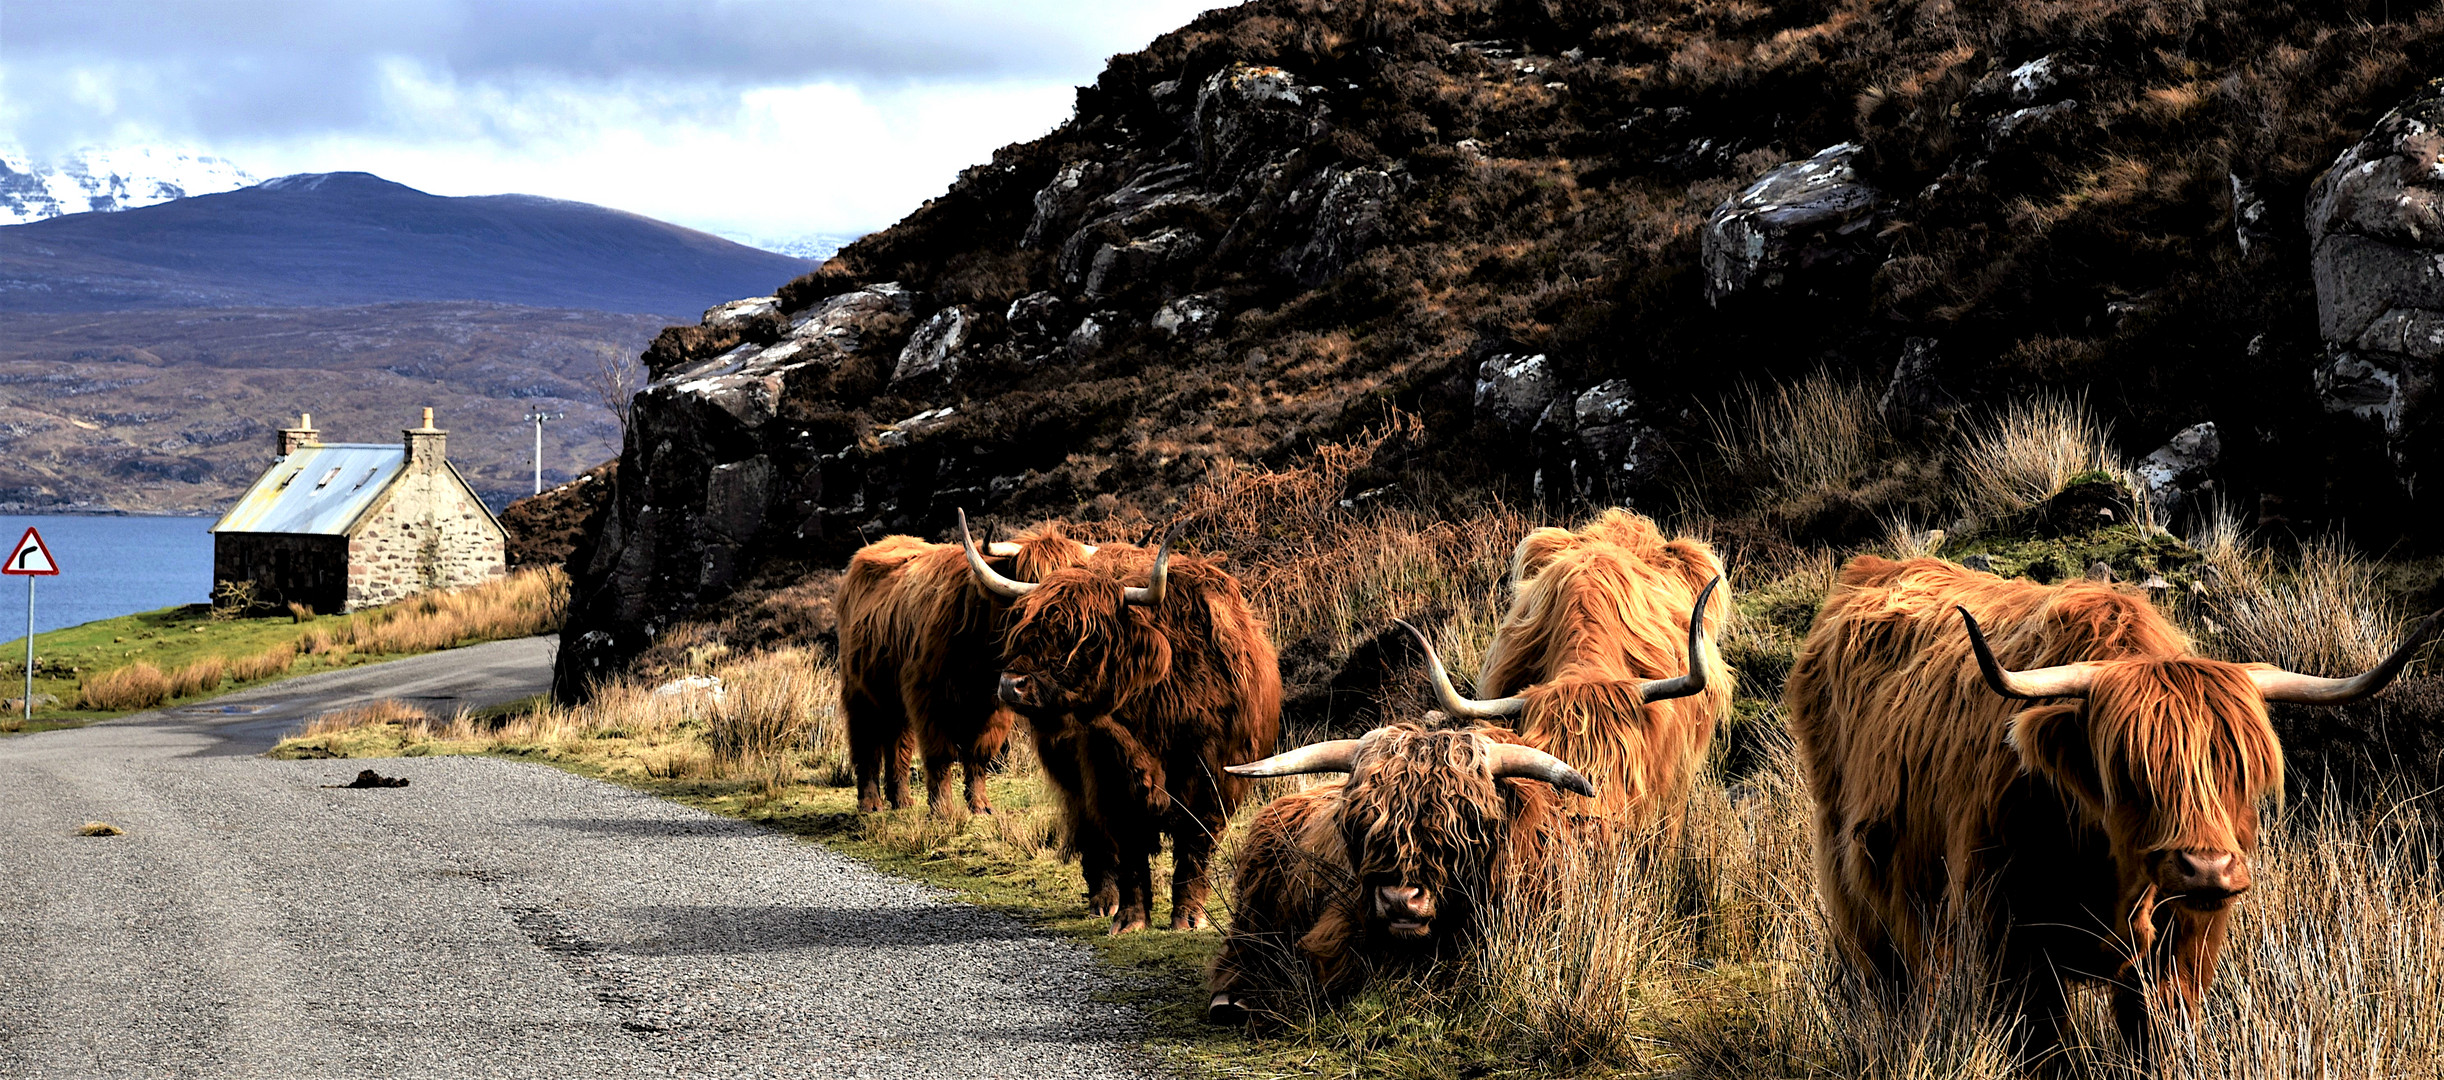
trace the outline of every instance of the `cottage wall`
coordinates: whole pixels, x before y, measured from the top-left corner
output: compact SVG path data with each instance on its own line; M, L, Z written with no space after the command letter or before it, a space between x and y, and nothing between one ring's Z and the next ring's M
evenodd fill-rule
M349 610L385 604L431 589L472 585L505 575L505 535L458 477L435 458L413 464L395 481L382 500L346 539L346 603Z
M254 582L258 599L275 604L294 602L310 605L317 612L338 612L347 603L348 537L333 535L250 533L215 533L214 544L214 582Z

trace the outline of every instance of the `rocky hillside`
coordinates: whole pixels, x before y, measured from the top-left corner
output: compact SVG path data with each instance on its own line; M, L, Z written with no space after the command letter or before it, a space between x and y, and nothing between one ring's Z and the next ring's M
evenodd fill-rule
M663 334L645 354L657 381L638 398L610 509L576 556L577 607L562 655L564 687L621 662L682 614L797 581L887 531L941 532L958 506L1004 517L1158 518L1187 487L1245 462L1281 463L1400 411L1424 427L1348 478L1350 501L1698 504L1736 518L1744 496L1708 425L1736 383L1827 373L1882 389L1886 423L1927 446L1953 439L1989 405L2043 391L2086 395L2133 459L2163 447L2150 476L2169 503L2215 496L2270 525L2388 541L2422 520L2439 461L2430 392L2444 306L2432 162L2444 13L2375 3L2091 2L1420 4L1268 0L1213 13L1110 65L1061 129L1000 152L894 227L854 243L814 273ZM1870 494L1791 513L1794 534L1839 538L1908 508Z

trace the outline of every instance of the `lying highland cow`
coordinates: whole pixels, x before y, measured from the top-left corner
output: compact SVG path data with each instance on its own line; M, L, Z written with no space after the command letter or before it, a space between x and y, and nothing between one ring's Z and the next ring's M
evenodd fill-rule
M1138 551L1101 554L1087 566L1062 569L1033 584L1001 575L969 542L966 559L979 587L1012 603L998 696L1028 718L1043 765L1059 793L1095 913L1112 915L1114 934L1145 928L1150 917L1151 863L1167 833L1173 843L1172 929L1206 926L1207 868L1213 847L1250 784L1224 767L1264 756L1278 739L1281 694L1277 656L1234 578L1209 559L1171 555L1167 539L1148 563ZM1117 578L1144 573L1146 586L1125 588Z
M2444 616L2431 616L2380 666L2354 678L2323 678L2194 656L2185 637L2143 598L2091 581L2049 586L2000 579L1937 560L1860 557L1845 567L1802 649L1787 686L1788 721L1815 801L1818 885L1835 931L1858 962L1896 1000L1906 1000L1944 955L1937 926L1968 925L2024 1013L2032 1051L2042 1056L2059 1044L2071 986L2104 983L2125 1037L2143 1047L2150 1035L2148 988L2192 1011L2211 980L2234 904L2248 889L2259 824L2256 804L2280 788L2284 763L2266 703L2343 704L2383 689Z
M1000 761L1014 718L996 697L1005 605L973 582L962 547L897 534L862 548L852 557L836 596L841 670L841 706L862 811L910 806L907 784L911 746L922 748L934 812L950 812L950 765L956 761L964 772L967 809L977 813L991 812L984 785L987 771ZM1057 527L991 546L991 555L1022 576L1038 578L1084 562L1098 550L1064 536Z
M1711 649L1701 658L1696 643L1718 629L1728 612L1729 598L1712 596L1724 573L1720 560L1701 540L1665 540L1652 520L1615 508L1576 531L1546 527L1529 534L1515 550L1511 575L1514 598L1483 663L1480 688L1500 700L1473 702L1444 691L1445 709L1461 717L1505 723L1517 730L1520 741L1573 762L1594 779L1601 792L1597 812L1633 827L1676 827L1691 781L1730 699L1730 679Z
M1209 1019L1220 1024L1279 1014L1295 999L1324 1004L1356 990L1373 971L1422 964L1451 956L1478 936L1487 917L1511 905L1544 902L1559 856L1609 832L1606 818L1574 815L1558 791L1593 797L1600 794L1577 769L1498 727L1432 731L1405 724L1376 729L1363 737L1319 743L1229 771L1251 777L1346 771L1350 779L1282 797L1258 815L1239 854L1232 923L1209 976ZM1438 683L1448 686L1442 663L1422 634L1402 622L1419 639Z

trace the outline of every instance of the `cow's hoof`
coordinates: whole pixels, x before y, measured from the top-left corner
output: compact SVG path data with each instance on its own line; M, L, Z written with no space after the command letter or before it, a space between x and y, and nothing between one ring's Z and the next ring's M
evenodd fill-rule
M1118 914L1119 906L1117 901L1095 898L1090 895L1088 904L1090 913L1096 917L1110 918Z
M1176 914L1169 925L1172 930L1179 931L1198 930L1207 928L1210 924L1207 918L1201 913Z
M1148 923L1146 917L1122 915L1115 918L1107 933L1109 937L1147 929Z
M1206 1018L1209 1023L1218 1025L1231 1026L1243 1025L1247 1020L1247 1011L1229 993L1216 993L1210 1001Z
M884 809L884 804L880 798L860 800L858 807L859 813L878 813Z

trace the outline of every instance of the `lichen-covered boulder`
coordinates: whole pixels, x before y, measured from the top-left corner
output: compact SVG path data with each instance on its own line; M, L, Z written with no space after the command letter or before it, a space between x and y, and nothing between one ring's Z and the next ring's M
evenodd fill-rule
M1746 291L1776 289L1799 272L1855 261L1873 235L1880 193L1858 179L1853 163L1864 148L1854 142L1829 146L1807 159L1779 165L1714 209L1700 239L1708 300L1714 304Z
M2365 138L2344 152L2311 186L2305 209L2321 333L2327 349L2312 379L2327 410L2351 414L2381 428L2400 482L2415 494L2421 473L2436 469L2442 425L2436 423L2434 393L2437 359L2444 356L2444 172L2444 80L2436 80L2382 118Z
M2159 522L2169 526L2183 514L2200 508L2203 499L2214 490L2210 471L2220 459L2221 445L2217 426L2212 421L2195 424L2175 434L2166 444L2147 455L2134 470L2144 485Z
M1534 424L1563 390L1545 354L1499 354L1480 363L1473 401L1480 418L1523 432Z
M1329 114L1318 87L1306 86L1285 69L1241 63L1217 71L1202 84L1193 114L1196 166L1209 190L1225 190L1256 166L1314 139L1322 130Z

